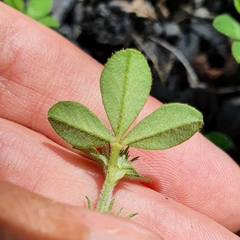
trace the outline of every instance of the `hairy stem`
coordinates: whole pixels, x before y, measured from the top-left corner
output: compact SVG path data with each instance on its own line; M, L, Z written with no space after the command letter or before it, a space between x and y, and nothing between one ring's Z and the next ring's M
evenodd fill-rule
M113 142L111 145L111 152L109 161L107 166L105 180L102 188L97 207L97 210L101 212L107 212L109 202L111 201L112 197L112 192L115 186L119 180L117 177L118 167L118 160L119 154L122 148L122 146L117 142Z

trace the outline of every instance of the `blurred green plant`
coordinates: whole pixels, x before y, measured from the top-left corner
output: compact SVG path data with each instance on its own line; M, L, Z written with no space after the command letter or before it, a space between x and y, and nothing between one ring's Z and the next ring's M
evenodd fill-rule
M50 13L52 9L53 4L53 0L29 0L25 2L24 0L3 0L4 3L12 7L21 12L34 19L46 26L52 28L59 28L60 24L57 20L50 16Z
M217 146L223 150L226 151L234 147L234 144L232 140L225 134L220 132L214 131L211 132L205 134L206 139L207 138Z
M233 17L228 14L221 14L214 19L213 23L213 27L220 32L225 35L234 40L233 41L231 48L232 53L235 59L239 64L240 62L240 26L239 22L234 19ZM240 0L234 0L234 4L235 8L240 15Z

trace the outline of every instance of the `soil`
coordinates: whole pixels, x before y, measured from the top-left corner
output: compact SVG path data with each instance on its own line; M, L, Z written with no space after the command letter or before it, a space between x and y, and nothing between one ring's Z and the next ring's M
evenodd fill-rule
M197 108L203 113L205 123L203 131L204 134L214 131L218 131L227 135L234 143L234 147L226 151L240 164L240 68L231 55L231 40L216 31L212 26L212 22L215 16L227 12L240 21L240 15L234 10L233 1L228 0L183 0L125 0L55 0L52 15L60 21L62 27L57 31L100 62L104 64L114 51L124 48L135 48L142 52L148 60L152 70L153 80L151 95L163 102L178 102L187 103Z

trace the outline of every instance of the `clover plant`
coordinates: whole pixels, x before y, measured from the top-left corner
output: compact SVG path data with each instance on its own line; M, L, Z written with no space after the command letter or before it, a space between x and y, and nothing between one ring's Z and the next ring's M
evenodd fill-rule
M48 119L51 125L58 135L75 148L83 152L91 158L102 164L105 175L105 179L98 202L96 209L101 212L110 212L112 208L114 200L112 196L112 192L117 183L124 178L134 179L142 181L150 181L151 179L143 176L136 170L132 164L139 156L130 157L129 150L130 147L152 150L161 150L173 147L183 142L188 139L200 129L203 124L203 119L202 114L192 107L184 104L176 103L165 104L146 117L134 126L133 122L136 119L147 100L152 83L150 70L147 62L141 53L133 49L127 49L116 52L107 62L102 72L100 80L100 88L102 96L102 101L112 129L108 129L100 119L85 106L79 103L71 101L60 101L50 108L48 115ZM87 197L88 208L92 208L90 200ZM116 215L120 214L122 209L120 209ZM136 214L130 214L129 218Z
M24 0L3 0L3 2L21 12L34 19L48 27L55 28L59 28L59 23L57 20L50 16L50 14L53 4L53 0L29 0L25 2Z
M239 64L240 62L240 25L238 21L237 21L232 17L228 14L221 14L214 19L213 24L214 28L223 34L227 36L232 39L233 39L233 42L231 47L232 53L235 59ZM240 13L240 0L234 0L234 6L238 13Z

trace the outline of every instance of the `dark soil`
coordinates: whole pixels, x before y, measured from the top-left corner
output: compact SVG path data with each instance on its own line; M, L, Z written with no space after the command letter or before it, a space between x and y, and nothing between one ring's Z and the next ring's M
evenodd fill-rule
M205 122L203 133L214 131L219 131L226 134L234 142L235 147L227 151L239 164L240 161L240 68L231 55L231 40L216 31L212 26L213 17L226 11L240 21L240 17L236 12L233 5L233 1L228 0L204 0L200 1L192 0L187 1L163 0L130 0L126 1L112 0L85 0L80 1L74 0L54 0L53 15L61 22L60 33L100 62L104 64L109 57L114 51L124 48L136 48L146 56L152 69L153 83L151 95L163 102L180 102L187 103L197 108L203 113Z

